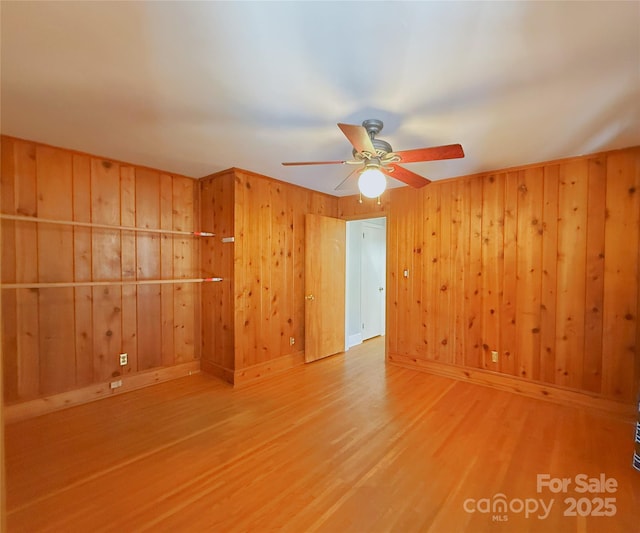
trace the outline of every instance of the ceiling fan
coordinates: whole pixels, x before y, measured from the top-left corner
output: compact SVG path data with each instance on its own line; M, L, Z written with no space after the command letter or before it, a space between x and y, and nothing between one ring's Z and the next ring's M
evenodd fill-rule
M418 189L431 182L430 180L404 168L398 164L458 158L465 157L461 144L455 144L401 151L394 152L390 144L383 140L374 137L383 129L383 121L376 119L364 120L361 126L338 123L338 126L353 146L353 159L349 160L324 161L318 162L282 162L283 166L335 164L346 164L357 166L334 190L340 190L354 174L360 174L358 181L358 187L363 195L372 198L379 197L386 188L386 176L390 177Z

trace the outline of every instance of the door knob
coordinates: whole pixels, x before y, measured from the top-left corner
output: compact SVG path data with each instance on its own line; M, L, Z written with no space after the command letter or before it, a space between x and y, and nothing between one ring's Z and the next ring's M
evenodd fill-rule
M310 294L310 295L305 296L305 299L311 301L313 301L315 299L314 295Z

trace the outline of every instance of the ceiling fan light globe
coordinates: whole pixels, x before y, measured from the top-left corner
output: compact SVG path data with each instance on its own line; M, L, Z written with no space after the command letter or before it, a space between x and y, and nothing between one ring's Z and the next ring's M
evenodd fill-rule
M378 197L383 193L386 188L386 177L379 169L367 169L361 173L357 183L360 191L365 197L372 198Z

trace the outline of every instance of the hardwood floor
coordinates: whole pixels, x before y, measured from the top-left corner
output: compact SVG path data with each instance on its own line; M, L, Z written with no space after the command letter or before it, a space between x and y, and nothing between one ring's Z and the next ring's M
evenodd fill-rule
M631 468L634 426L581 408L562 406L384 364L382 339L375 339L340 355L304 366L264 382L236 390L217 379L200 374L7 426L6 430L8 531L69 531L287 531L370 532L387 531L471 532L482 531L636 532L640 523L640 473ZM602 473L618 482L615 493L576 493L576 476L598 477ZM567 493L537 490L537 474L572 480ZM563 516L571 508L567 498L576 498L579 514L591 514L606 499L611 516ZM486 506L499 501L502 493L508 511L484 512ZM544 516L540 501L552 509ZM523 505L532 511L527 519Z

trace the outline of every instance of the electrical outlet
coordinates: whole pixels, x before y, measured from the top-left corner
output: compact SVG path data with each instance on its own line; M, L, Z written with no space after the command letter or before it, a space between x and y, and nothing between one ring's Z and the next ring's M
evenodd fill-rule
M110 387L111 389L115 389L121 387L122 385L122 380L118 380L110 383Z
M496 351L492 351L491 354L492 361L493 363L497 363L498 361L498 352Z
M128 354L126 353L121 353L119 357L120 357L120 366L124 366L128 364Z
M290 337L290 344L292 347L295 343L295 339L294 337Z

